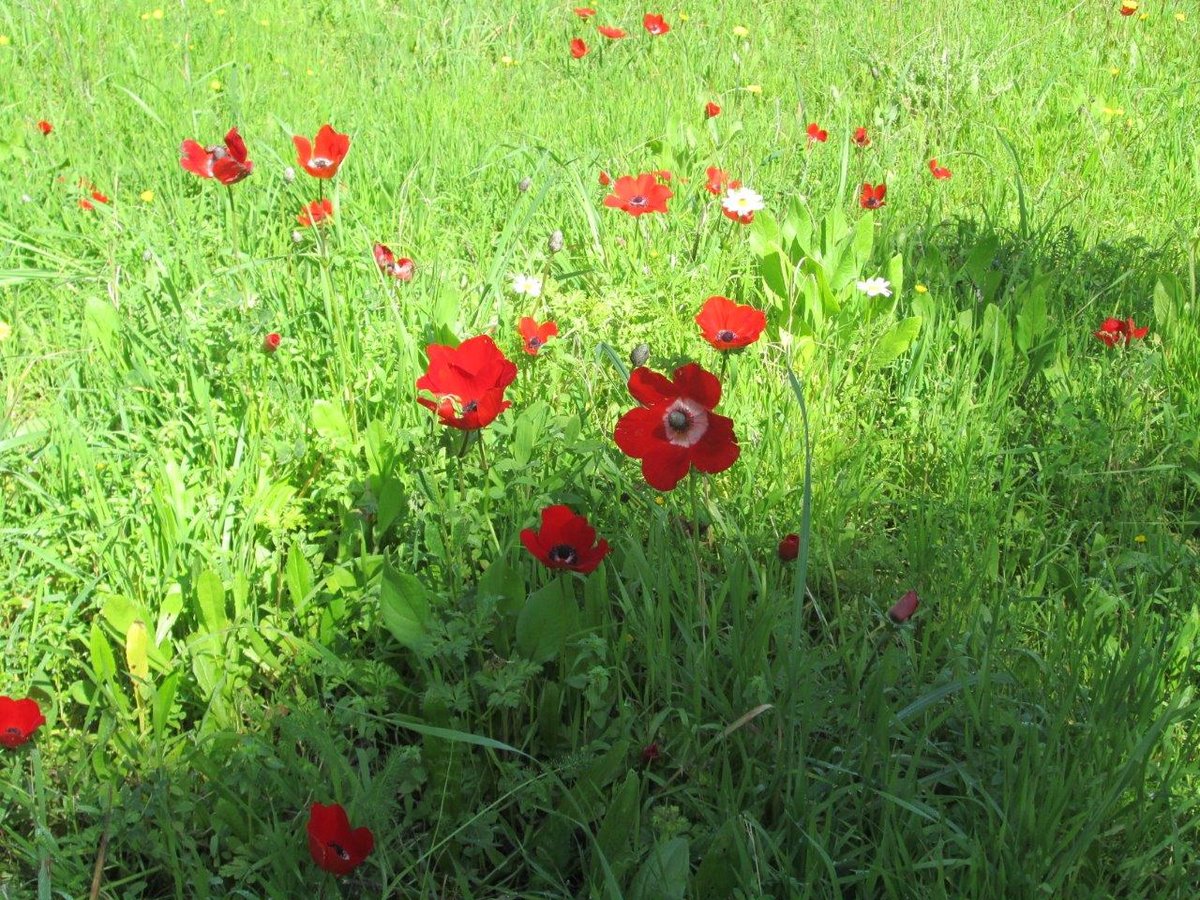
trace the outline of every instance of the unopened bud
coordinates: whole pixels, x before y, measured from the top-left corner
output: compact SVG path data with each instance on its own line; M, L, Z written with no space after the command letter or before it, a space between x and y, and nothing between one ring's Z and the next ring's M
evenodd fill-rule
M549 237L547 244L549 252L553 254L562 250L564 245L564 237L561 229L556 229Z
M650 355L650 349L647 344L641 343L634 347L630 354L630 360L634 367L639 367L643 366L648 362Z
M289 166L284 169L283 176L284 180L289 183L294 182L296 175L295 169L291 166Z
M527 176L520 180L517 186L519 191L523 193L527 192L530 188L532 183L530 178Z

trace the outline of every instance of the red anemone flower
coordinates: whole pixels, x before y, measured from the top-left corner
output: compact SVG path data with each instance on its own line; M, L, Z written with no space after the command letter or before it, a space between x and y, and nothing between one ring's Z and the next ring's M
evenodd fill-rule
M11 749L15 748L27 742L38 728L46 722L37 702L30 698L16 700L6 696L0 696L0 746Z
M612 182L612 178L605 170L601 170L598 177L598 181L601 186L609 186Z
M53 126L47 120L40 120L37 124L38 128L44 136L48 136L53 131Z
M596 10L591 8L581 7L573 9L574 14L583 19L590 18L596 14Z
M860 206L865 209L877 209L884 206L887 189L886 184L881 183L873 187L868 183L864 183L861 188L860 201Z
M737 189L741 186L741 182L735 179L731 180L726 172L716 167L708 167L706 170L707 181L705 187L708 192L714 195L720 195L727 188Z
M373 255L377 265L382 273L389 275L398 280L407 282L412 280L414 272L414 260L403 257L398 260L386 245L376 243L373 248Z
M518 330L522 338L522 350L531 355L537 355L539 351L546 343L549 337L558 335L558 328L556 322L548 321L539 325L532 317L525 316L520 319L518 325Z
M363 862L374 848L373 834L368 827L362 827L352 830L345 809L339 804L325 805L313 802L307 826L308 845L313 859L320 868L339 876L347 875Z
M661 15L646 13L643 19L643 26L648 33L653 36L658 36L666 33L670 31L670 27L665 21Z
M474 430L484 428L512 404L504 398L504 391L517 375L517 366L507 359L488 334L467 339L456 347L430 344L427 349L429 361L426 371L416 382L417 389L432 394L434 398L418 397L418 402L437 413L443 424L463 430Z
M738 211L728 209L722 206L721 211L723 216L740 224L747 225L752 223L754 219L754 212L739 213Z
M741 455L731 420L712 411L722 396L719 379L695 363L690 363L675 370L673 380L642 366L631 373L628 383L629 391L641 405L624 414L617 423L614 435L615 442L626 455L642 461L642 473L649 485L660 491L671 491L694 467L703 472L718 473L731 467Z
M706 118L713 118L720 114L721 108L717 103L710 101L705 105L705 114Z
M667 213L666 201L672 197L673 193L666 185L660 184L656 177L656 173L647 173L636 176L621 176L615 183L612 194L604 198L604 205L613 208L621 209L634 216L652 212Z
M872 143L865 127L859 127L856 128L851 141L859 148L866 148Z
M785 562L790 562L796 560L799 554L800 540L798 533L788 533L780 542L777 549L779 559Z
M952 173L948 168L938 165L936 158L929 160L929 168L934 178L938 180L947 180L952 177Z
M273 353L279 348L282 339L279 333L272 332L266 335L263 342L263 350L267 353Z
M659 759L661 756L661 748L657 742L654 742L644 747L641 752L641 757L644 764L648 766Z
M702 332L702 336L717 350L731 350L748 346L759 338L766 325L766 314L751 306L738 304L723 296L715 295L708 298L695 319Z
M541 513L541 525L539 530L525 529L520 533L521 542L530 553L547 567L553 569L567 569L585 574L593 572L611 549L605 539L596 540L596 532L584 516L578 515L565 505L553 505L543 509Z
M236 127L229 129L224 138L224 146L215 146L203 147L193 140L189 139L183 141L180 147L182 168L202 178L214 178L226 185L232 185L249 176L253 170L253 163L248 160L246 146Z
M333 206L331 200L327 198L318 201L313 201L306 205L296 217L300 225L307 227L320 223L333 216Z
M570 52L573 58L579 59L586 55L589 49L586 43L580 38L573 38L570 42Z
M828 138L828 132L820 127L816 122L807 124L807 134L810 144L816 142L826 142Z
M603 36L610 39L620 39L626 37L627 33L622 29L611 26L598 26L598 32Z
M1140 328L1135 327L1133 317L1125 320L1110 317L1105 319L1098 331L1094 332L1094 336L1110 347L1117 345L1123 338L1126 345L1135 339L1143 339L1148 332L1148 326Z
M314 178L329 179L335 176L350 147L350 139L348 135L338 133L328 123L319 129L315 139L315 146L304 136L293 136L293 142L298 153L298 164Z
M910 590L901 597L888 611L888 615L894 622L899 623L907 621L916 611L919 605L919 598L916 590Z

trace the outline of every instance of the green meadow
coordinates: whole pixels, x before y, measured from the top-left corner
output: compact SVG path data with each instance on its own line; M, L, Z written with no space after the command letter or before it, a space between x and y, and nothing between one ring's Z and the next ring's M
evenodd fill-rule
M28 735L0 720L0 762L0 898L435 897L439 898L1196 897L1200 889L1200 291L1199 8L1188 0L1144 0L1126 17L1119 1L742 0L650 7L597 0L591 19L548 0L176 0L17 0L0 8L0 697L35 699L46 721ZM666 376L693 362L721 381L714 413L731 419L741 453L735 463L658 491L614 441L638 363ZM516 368L502 411L482 428L447 427L416 385L444 348L486 334ZM520 539L558 503L585 517L610 550L590 573L548 567ZM713 294L765 312L766 330L744 350L715 350L694 319ZM344 843L312 837L311 807L338 803L374 843L346 875L319 861ZM181 167L181 142L216 148L236 125L254 170L229 186ZM671 192L667 212L632 215L604 204L620 176L654 173ZM292 142L329 123L352 142L334 178L308 175ZM732 221L705 186L712 166L763 197L751 223ZM521 317L558 324L537 354L522 352ZM380 271L375 243L413 261L411 281ZM324 198L333 215L307 227L296 216ZM887 186L884 206L860 205L863 184ZM541 280L538 296L512 290L519 275ZM661 13L670 31L652 37L645 13ZM892 607L915 590L916 612Z

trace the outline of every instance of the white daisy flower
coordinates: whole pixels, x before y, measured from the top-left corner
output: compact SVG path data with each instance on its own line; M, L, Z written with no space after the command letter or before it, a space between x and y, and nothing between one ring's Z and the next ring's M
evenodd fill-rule
M536 298L540 296L542 289L542 281L539 277L520 274L513 275L512 289L515 293L527 295L532 298Z
M765 204L761 195L751 189L743 187L741 188L729 188L721 206L728 212L743 216L765 209Z
M857 289L870 297L882 296L891 297L892 293L890 284L884 277L877 277L865 280L861 280L857 282Z

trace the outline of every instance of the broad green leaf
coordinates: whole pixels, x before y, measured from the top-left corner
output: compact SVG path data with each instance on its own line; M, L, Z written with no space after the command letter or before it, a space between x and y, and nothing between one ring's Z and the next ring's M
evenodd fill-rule
M151 709L151 721L155 739L161 742L165 736L166 731L173 710L181 676L179 670L172 670L162 681L155 692Z
M629 897L633 900L682 900L686 893L690 868L688 839L682 837L676 837L664 842L656 844L633 880Z
M96 678L97 685L111 681L117 670L116 660L111 647L105 634L98 621L93 620L91 627L89 644L90 648L91 662Z
M313 402L311 418L313 427L322 438L331 442L348 444L352 443L352 436L349 424L343 410L339 404L327 400L319 399Z
M131 623L125 635L125 652L126 660L131 676L138 681L147 681L149 674L148 647L148 634L145 622L138 620Z
M414 650L422 648L428 639L430 615L430 605L429 592L416 576L398 571L386 563L382 570L380 599L383 624L396 640L404 646Z
M300 610L313 589L314 583L314 573L299 544L294 542L289 550L285 567L285 582L294 607Z
M578 629L578 611L573 597L565 590L564 579L557 578L529 596L518 617L516 628L517 647L522 654L534 662L545 662L559 655L565 647L567 638Z
M93 295L86 299L84 309L84 332L88 339L96 343L107 354L114 352L116 340L120 327L120 317L112 303L101 297Z
M227 628L228 622L225 600L225 589L219 576L211 570L205 570L198 577L196 583L196 594L200 616L200 622L205 631L211 634L219 634Z
M628 852L631 840L636 840L640 816L640 776L631 770L616 791L596 835L596 849L608 862L610 866L617 867Z
M893 294L893 302L898 301L903 291L904 281L904 271L903 258L902 254L898 253L891 257L887 264L886 277L891 286Z
M913 316L896 323L882 336L873 349L871 355L871 364L876 367L886 366L895 360L908 350L920 331L922 320L920 316Z

